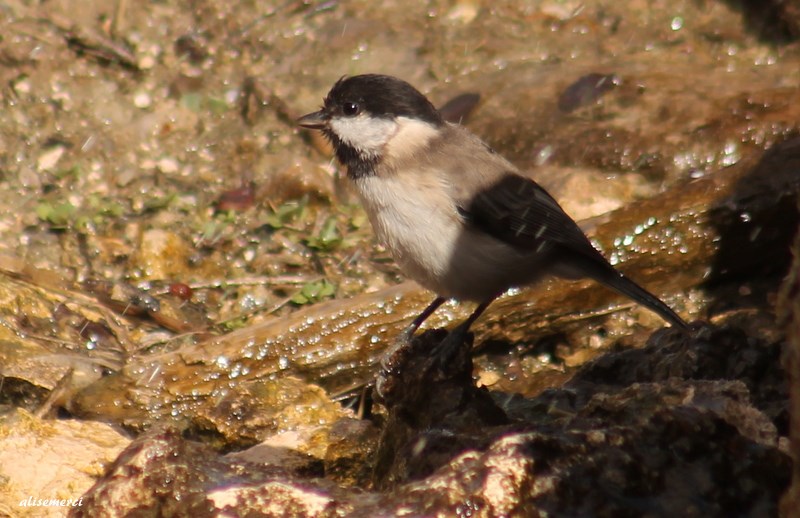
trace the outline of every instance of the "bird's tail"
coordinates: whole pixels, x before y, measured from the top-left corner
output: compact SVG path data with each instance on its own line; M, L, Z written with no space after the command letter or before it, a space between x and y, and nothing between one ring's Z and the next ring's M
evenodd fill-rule
M636 283L614 269L608 280L604 279L596 279L601 283L614 290L649 308L674 326L684 329L689 329L689 325L666 304L657 297Z
M601 257L601 260L587 257L580 261L581 265L574 265L574 268L585 276L590 278L650 309L674 326L683 329L689 329L689 325L667 305L657 297L618 271Z

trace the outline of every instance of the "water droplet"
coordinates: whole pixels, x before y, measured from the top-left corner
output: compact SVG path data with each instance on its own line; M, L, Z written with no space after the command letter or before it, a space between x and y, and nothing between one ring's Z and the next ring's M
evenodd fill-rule
M553 154L554 150L552 146L548 145L539 150L537 154L535 160L536 165L542 165L546 163Z
M729 166L734 164L739 161L740 157L739 148L737 142L729 141L724 144L723 150L723 155L720 163L724 166Z

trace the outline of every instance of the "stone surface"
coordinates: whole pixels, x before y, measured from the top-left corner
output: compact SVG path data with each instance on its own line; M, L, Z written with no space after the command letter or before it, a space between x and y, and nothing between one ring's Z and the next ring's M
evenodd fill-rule
M85 503L82 499L83 495L129 443L130 439L109 425L89 421L41 419L23 410L5 412L0 418L0 508L3 513L21 517L52 517L65 516L70 509L80 509Z

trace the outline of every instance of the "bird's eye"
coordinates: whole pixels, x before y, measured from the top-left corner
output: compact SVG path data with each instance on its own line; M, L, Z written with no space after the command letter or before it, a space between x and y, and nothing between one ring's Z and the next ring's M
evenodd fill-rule
M360 111L360 107L357 103L353 102L345 102L342 107L342 111L344 115L349 116L353 116L357 115Z

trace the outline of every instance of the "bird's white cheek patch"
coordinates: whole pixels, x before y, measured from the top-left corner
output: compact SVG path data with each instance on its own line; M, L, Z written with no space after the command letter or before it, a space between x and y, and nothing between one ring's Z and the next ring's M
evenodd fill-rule
M397 125L394 120L370 117L362 114L355 117L341 118L335 118L330 121L330 128L342 141L362 154L372 156L377 156L381 154L383 148L397 130Z
M407 117L398 117L397 122L397 129L388 142L386 147L385 154L391 157L398 158L409 155L428 144L428 142L439 134L439 129L429 123L419 120Z

